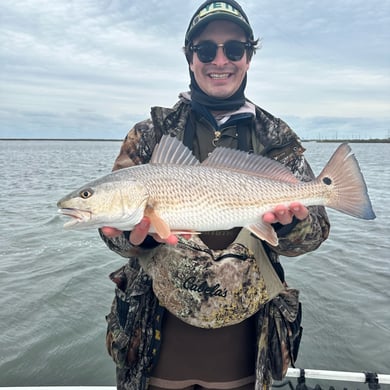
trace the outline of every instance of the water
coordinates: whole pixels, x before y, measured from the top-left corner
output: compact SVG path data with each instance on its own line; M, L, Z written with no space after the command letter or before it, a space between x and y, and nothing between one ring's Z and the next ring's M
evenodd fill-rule
M113 285L106 276L126 261L109 251L94 231L75 232L62 230L64 220L57 214L56 201L80 184L109 172L120 147L120 142L22 141L0 141L0 326L0 386L55 385L115 385L115 367L105 350L105 318L113 298ZM362 167L377 216L376 221L363 221L330 211L332 229L330 239L316 252L295 258L282 258L290 286L300 288L304 314L304 334L297 366L306 368L353 371L372 371L390 375L390 268L389 255L390 151L390 144L353 144L352 147ZM337 145L331 144L306 143L307 155L317 175Z

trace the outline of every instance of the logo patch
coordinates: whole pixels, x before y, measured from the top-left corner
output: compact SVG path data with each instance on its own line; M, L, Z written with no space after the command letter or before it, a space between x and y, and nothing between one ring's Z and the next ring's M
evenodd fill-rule
M226 298L227 294L227 290L226 289L222 290L220 285L218 282L217 284L213 286L209 286L207 282L205 281L198 281L197 282L196 277L189 277L184 281L183 286L184 289L195 292L202 293L206 296L215 297L217 296L220 297Z
M229 14L240 19L246 23L245 19L239 11L231 5L224 2L215 2L208 5L199 12L199 14L194 17L191 27L192 28L197 25L200 21L207 17L217 13L221 13L221 12Z

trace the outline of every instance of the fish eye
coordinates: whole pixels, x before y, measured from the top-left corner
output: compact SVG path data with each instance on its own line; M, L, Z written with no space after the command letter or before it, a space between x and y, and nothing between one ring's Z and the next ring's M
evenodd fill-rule
M86 199L90 198L93 194L93 190L91 189L84 189L79 193L81 194L79 194L81 198Z

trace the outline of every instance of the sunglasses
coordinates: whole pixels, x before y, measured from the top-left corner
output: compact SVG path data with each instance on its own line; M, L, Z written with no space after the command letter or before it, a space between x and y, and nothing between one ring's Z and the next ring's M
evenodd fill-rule
M222 46L224 54L230 61L237 61L241 60L246 50L252 49L252 44L249 42L243 42L234 40L230 40L222 44L218 44L212 41L203 41L196 45L191 45L190 48L191 51L196 53L200 61L204 63L208 63L213 61L216 57L218 48Z

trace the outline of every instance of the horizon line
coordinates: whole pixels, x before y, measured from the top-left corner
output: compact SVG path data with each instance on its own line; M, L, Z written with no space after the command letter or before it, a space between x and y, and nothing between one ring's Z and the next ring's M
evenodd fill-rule
M83 142L87 141L98 142L122 142L124 139L117 139L95 138L28 138L25 137L21 138L0 138L0 141L62 141ZM304 142L349 142L353 143L364 142L381 142L390 143L390 137L386 138L303 138L302 136L301 141Z

